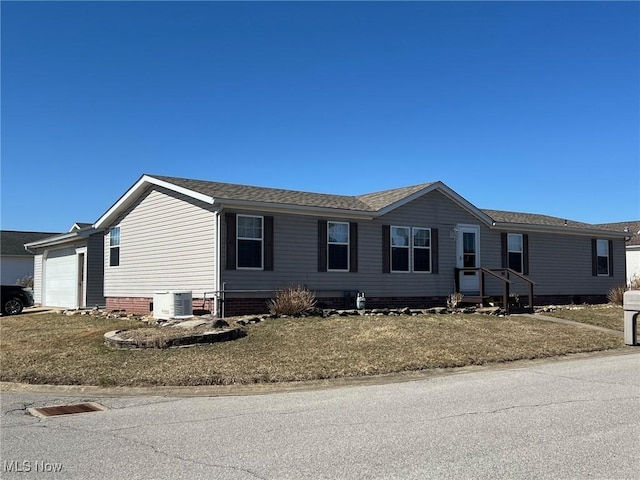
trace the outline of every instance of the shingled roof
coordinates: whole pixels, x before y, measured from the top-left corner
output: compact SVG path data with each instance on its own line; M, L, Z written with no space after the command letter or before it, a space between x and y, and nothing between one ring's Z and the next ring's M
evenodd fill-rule
M433 183L427 183L356 196L350 196L305 192L301 191L243 185L162 176L150 175L154 178L221 200L236 200L321 208L331 208L373 213L407 197L427 187Z
M0 232L1 254L11 256L28 256L33 255L27 251L24 246L27 243L38 241L53 236L59 235L59 233L36 232L16 231L4 230Z
M501 223L508 223L528 225L552 226L574 228L596 228L596 225L550 216L538 214L483 209L482 211L490 217L496 222Z
M436 182L430 182L412 186L386 190L357 196L357 198L369 206L372 210L376 211L381 210L418 192L434 184Z
M93 225L97 228L103 228L149 186L155 184L212 204L261 208L294 209L300 212L306 209L322 214L328 214L330 210L342 215L364 216L370 218L383 215L407 202L437 189L487 224L505 228L511 225L519 225L552 230L567 228L585 233L601 230L611 230L600 226L543 215L495 210L480 210L443 183L438 181L353 196L306 192L302 191L244 185L157 175L144 175Z
M612 230L629 232L630 239L626 243L627 246L640 246L640 221L630 221L626 222L617 222L613 223L599 224L600 227Z

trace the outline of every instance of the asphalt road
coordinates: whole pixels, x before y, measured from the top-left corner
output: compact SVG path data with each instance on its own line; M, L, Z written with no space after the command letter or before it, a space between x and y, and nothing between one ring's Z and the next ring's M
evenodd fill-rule
M218 397L100 396L92 395L65 397L50 394L2 393L0 478L95 479L446 479L640 479L640 353L527 364L516 368L495 368L393 384L356 386L286 393ZM44 419L31 416L26 407L95 400L107 407L107 411Z

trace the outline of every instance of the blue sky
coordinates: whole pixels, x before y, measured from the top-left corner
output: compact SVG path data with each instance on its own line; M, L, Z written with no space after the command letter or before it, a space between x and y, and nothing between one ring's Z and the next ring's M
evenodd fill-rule
M75 222L94 222L144 173L348 195L441 180L478 207L545 214L594 223L640 219L640 3L632 2L2 2L1 194L3 230L66 231Z

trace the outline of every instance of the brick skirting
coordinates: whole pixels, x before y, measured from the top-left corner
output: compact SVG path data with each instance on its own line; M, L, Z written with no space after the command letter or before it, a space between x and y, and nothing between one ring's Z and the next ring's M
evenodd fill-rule
M604 304L609 302L606 294L597 295L591 294L587 295L534 295L534 305L538 306L547 305L568 305L575 304L573 305L586 304ZM522 296L525 301L527 296Z
M113 297L106 297L106 309L109 311L120 310L129 313L147 315L152 313L153 305L153 298ZM201 310L206 310L213 311L214 305L213 299L208 298L204 302L202 298L194 298L192 301L192 307L194 311Z
M152 298L143 298L121 297L106 297L106 308L108 311L123 310L129 313L144 314L149 314L151 311L153 300Z

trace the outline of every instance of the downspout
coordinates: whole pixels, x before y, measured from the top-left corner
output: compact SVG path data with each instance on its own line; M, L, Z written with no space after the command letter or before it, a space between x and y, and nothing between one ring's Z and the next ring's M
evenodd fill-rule
M215 289L214 313L215 317L220 317L220 302L221 276L221 256L220 252L221 244L221 218L220 211L216 209L215 214L216 235L215 246L215 270L214 291Z

